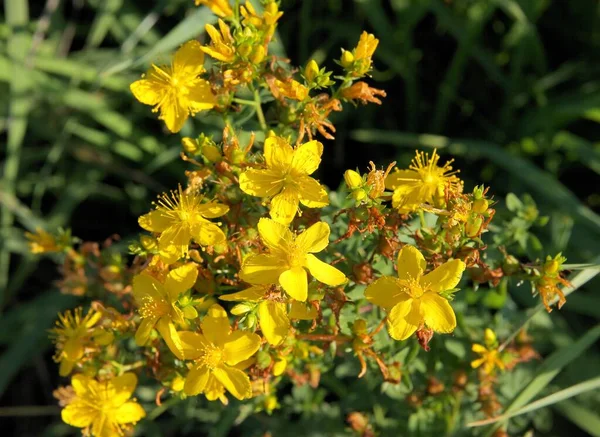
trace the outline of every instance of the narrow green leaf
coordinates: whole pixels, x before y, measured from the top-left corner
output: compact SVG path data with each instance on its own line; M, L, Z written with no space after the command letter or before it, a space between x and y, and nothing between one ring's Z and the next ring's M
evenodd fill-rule
M573 423L593 437L600 437L600 417L597 413L574 401L566 401L554 406L553 408Z

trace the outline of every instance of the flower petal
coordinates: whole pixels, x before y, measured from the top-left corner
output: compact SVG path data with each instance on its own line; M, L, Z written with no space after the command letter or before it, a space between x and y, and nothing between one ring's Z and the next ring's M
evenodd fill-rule
M167 316L160 318L156 324L156 328L173 354L179 359L183 359L183 347L181 341L174 325Z
M447 262L421 278L421 283L424 288L437 292L442 292L454 289L459 283L466 266L462 260L455 259Z
M217 380L213 374L211 373L204 389L204 394L207 400L214 401L218 399L222 401L222 403L227 404L227 399L225 395L225 388L221 382Z
M229 366L222 367L213 369L213 374L218 381L236 398L240 400L246 399L252 397L252 390L249 378L243 371Z
M427 292L420 299L421 309L426 325L436 332L445 333L451 333L456 327L456 317L454 311L446 299L433 292Z
M196 40L191 40L181 45L174 55L172 64L173 66L173 74L176 74L180 77L187 76L192 78L201 74L204 70L203 64L204 62L204 54L201 48L201 44Z
M488 352L487 348L484 346L480 344L473 344L472 347L472 351L479 354L484 354Z
M158 104L162 99L165 92L165 88L164 84L158 81L149 79L142 79L131 83L130 89L136 99L144 104L153 106ZM150 69L146 75L148 77L152 77L153 68Z
M397 304L410 298L410 296L399 287L397 278L387 276L383 276L368 285L365 291L365 297L368 301L389 311Z
M135 423L144 418L146 414L144 410L141 405L136 402L126 402L119 407L114 413L113 419L116 423L121 424Z
M217 218L227 214L229 210L229 206L215 202L208 202L198 206L197 211L202 217L207 218Z
M137 385L138 381L137 377L134 373L128 372L120 376L114 378L110 380L110 385L114 390L114 394L111 398L111 403L116 406L125 403L129 399L130 399Z
M134 276L132 283L132 291L137 304L141 306L149 299L154 300L163 300L166 296L166 292L162 284L155 278L147 274L142 273Z
M313 140L298 146L293 152L293 156L291 164L291 167L296 173L308 175L316 171L320 163L323 150L323 145L319 141Z
M168 96L161 106L161 114L159 118L163 120L168 130L174 133L179 132L187 120L189 115L189 111L187 107L183 106L176 96Z
M222 347L227 340L230 332L230 325L229 320L225 311L220 305L214 304L209 309L207 315L202 319L201 326L202 332L206 339L217 346Z
M189 244L192 237L189 228L185 227L181 224L176 224L163 231L158 240L159 247L159 251L163 251L169 255L173 255L175 252L180 257L184 257L187 253Z
M268 247L271 252L279 252L288 253L290 244L294 241L294 236L287 226L267 218L261 218L257 226L259 234L263 243Z
M279 283L288 295L297 300L302 302L306 301L308 293L308 280L306 271L301 267L296 267L285 271L279 276Z
M144 346L147 342L150 335L155 325L158 320L158 317L147 317L143 318L136 332L135 337L135 341L138 346Z
M316 180L308 176L303 176L298 178L297 182L300 202L305 206L311 208L323 208L329 204L329 198L325 187Z
M219 296L219 299L226 301L238 301L257 302L263 299L268 289L266 286L256 285L241 291L234 293Z
M484 358L478 358L480 359L473 360L471 363L471 367L475 369L476 368L480 367L481 365L485 363L486 359Z
M388 175L385 181L385 185L386 189L393 190L400 186L415 186L422 179L419 173L413 170L396 170Z
M284 340L288 333L290 328L290 321L287 314L286 304L282 302L267 301L263 301L259 304L258 311L259 322L264 338L272 345L278 345Z
M207 385L210 374L209 369L205 366L199 366L191 368L186 378L184 385L184 393L189 396L193 396L198 394L204 391Z
M76 399L76 400L66 406L61 412L62 421L69 425L80 428L84 428L90 426L97 416L98 412L96 409L92 408L85 403Z
M196 281L198 274L198 269L195 263L190 262L170 271L165 281L164 287L169 295L171 302L175 302L179 297L180 294L192 288Z
M251 284L272 284L277 283L282 272L289 267L279 256L264 254L253 254L244 259L240 276L242 280Z
M402 341L408 338L418 329L421 322L421 314L419 308L419 302L412 299L407 299L396 304L392 309L388 315L388 319L387 324L389 333L391 337L397 340Z
M216 103L216 98L212 92L210 84L208 81L201 79L196 79L193 85L188 87L188 93L186 96L188 108L189 108L193 115L197 112L212 109Z
M177 331L182 345L183 355L184 359L189 360L194 360L200 357L204 352L208 348L212 346L210 342L205 338L205 336L199 333L188 331Z
M139 217L138 222L141 227L146 230L152 232L156 232L156 233L165 231L169 227L173 224L173 219L169 216L161 209L157 209Z
M282 171L286 171L291 164L294 151L287 141L283 138L274 136L266 139L264 143L264 155L268 168Z
M303 252L312 253L316 253L325 249L329 243L330 229L329 225L325 222L321 221L314 224L298 235L295 240L296 244Z
M306 266L310 272L318 281L331 286L336 286L341 285L347 282L347 279L343 272L332 266L320 260L315 256L311 254L306 254Z
M71 384L74 390L76 395L80 397L84 397L87 393L90 385L96 382L91 378L82 374L78 374L73 376L71 380Z
M398 255L397 262L398 275L399 279L419 279L426 267L426 262L421 252L416 247L409 245L405 245L400 251Z
M285 187L283 191L275 196L271 201L270 208L270 215L273 220L286 225L292 222L298 211L299 201L299 192L293 188Z
M247 194L260 197L272 197L281 192L284 184L284 180L281 173L275 170L269 169L260 170L258 169L249 169L240 174L239 181L240 189Z
M261 342L260 337L256 334L249 332L236 330L230 334L224 345L224 361L229 365L234 366L239 363L248 359L259 349Z
M226 241L226 237L223 231L215 224L207 221L203 221L198 223L192 227L192 232L194 240L199 244L203 246L211 246L221 244Z

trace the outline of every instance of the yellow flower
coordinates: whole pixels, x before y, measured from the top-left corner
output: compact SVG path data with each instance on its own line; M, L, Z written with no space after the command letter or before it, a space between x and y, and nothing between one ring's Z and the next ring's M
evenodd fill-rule
M210 46L202 46L201 49L203 52L216 59L223 62L228 63L232 62L235 58L235 53L234 40L231 34L229 26L220 19L218 20L219 30L217 30L212 24L206 24L205 28L211 39L211 43Z
M364 31L363 32L356 47L352 52L347 51L343 51L341 61L342 66L351 73L352 76L357 77L361 77L368 73L371 68L372 62L372 57L378 45L379 40L374 37L375 36Z
M312 141L302 144L294 150L284 138L274 136L266 139L264 145L264 153L267 169L249 169L241 174L239 179L241 191L254 196L272 198L270 208L270 214L273 219L281 223L287 224L292 221L298 210L299 202L310 208L321 208L329 204L326 189L309 175L316 171L320 163L323 146L319 141Z
M225 311L220 305L213 305L208 311L201 323L202 334L188 331L178 333L184 345L184 358L195 362L189 372L184 385L184 392L189 396L204 393L208 400L214 400L222 397L225 389L239 400L250 398L252 394L251 384L248 376L241 369L260 347L260 337L256 334L244 331L232 331Z
M241 13L244 18L242 23L246 26L251 25L264 32L265 38L264 36L265 44L269 42L276 29L276 24L283 14L279 9L277 2L273 0L271 0L264 5L264 11L262 17L257 13L251 2L247 0L244 7L243 5L240 9Z
M371 302L382 307L388 311L387 325L391 337L397 340L404 340L411 336L416 330L425 325L436 332L449 333L456 328L456 318L453 310L447 300L439 294L454 289L459 282L465 267L464 261L458 260L448 261L428 274L422 275L426 268L426 262L420 251L413 246L407 245L402 248L397 258L398 279L387 276L383 276L368 286L365 292L366 298Z
M191 239L202 246L213 246L225 242L226 238L224 233L218 226L206 219L221 217L229 211L229 206L213 202L201 203L204 196L192 193L184 193L180 186L178 192L171 192L160 197L155 210L140 217L138 221L142 228L151 232L161 233L158 242L159 253L165 262L171 264L180 258L187 256Z
M498 349L498 345L495 334L491 329L487 328L485 332L484 340L486 345L476 344L472 344L472 351L482 356L481 357L471 362L472 368L477 368L483 365L483 371L490 376L494 371L496 367L504 371L505 365L500 356Z
M136 343L141 347L146 343L152 330L156 327L172 352L179 358L183 358L183 348L175 327L175 323L184 324L183 312L175 304L179 298L180 294L192 287L196 281L198 273L196 263L188 263L170 271L163 284L152 276L142 273L133 278L133 294L139 309L138 311L142 319L135 336Z
M195 3L197 6L204 5L210 8L213 13L223 18L232 17L234 14L228 0L195 0Z
M290 318L305 320L311 320L317 317L316 309L310 310L304 305L296 301L292 302L290 311L288 311L286 302L278 296L277 292L273 292L273 287L270 285L256 285L244 290L219 297L225 301L238 301L258 303L257 315L262 333L268 343L275 346L280 344L286 337L290 329Z
M37 254L53 252L57 252L62 250L61 246L58 243L56 237L51 234L40 228L37 228L35 233L25 232L25 236L29 241L28 243L30 252L33 254Z
M173 133L179 132L189 115L194 115L199 111L212 109L217 101L211 91L209 82L198 77L203 71L204 54L198 41L189 41L181 46L174 55L171 65L158 67L154 65L149 69L144 78L131 84L130 88L133 94L141 103L154 106L153 112L160 110L160 119L164 120L167 127Z
M442 167L438 167L439 156L435 149L431 157L423 152L417 152L408 170L398 170L388 175L385 181L386 188L394 190L392 201L393 207L398 209L400 213L408 213L416 210L426 203L433 204L438 203L444 199L445 189L455 190L462 184L451 167L452 160L445 163Z
M137 384L137 376L132 373L124 373L123 375L101 382L81 374L73 376L71 383L75 393L75 397L62 411L62 420L69 425L80 428L84 428L84 434L98 437L120 437L131 430L135 424L145 416L145 410L135 401L130 399Z
M303 302L307 300L308 292L308 284L307 269L320 282L332 286L338 286L344 284L347 280L344 274L334 267L318 259L313 253L318 253L328 246L330 230L328 223L322 222L316 223L298 235L294 235L287 227L270 219L262 218L258 224L258 231L263 242L269 250L270 254L254 254L247 257L242 265L241 279L251 284L271 284L278 283L289 296L298 301Z
M50 330L51 335L55 337L54 340L57 345L57 353L54 358L56 362L60 362L59 372L60 376L68 376L72 371L75 364L84 356L85 348L88 344L94 333L93 328L102 317L102 313L90 309L84 318L82 315L82 308L78 307L73 312L67 311L62 314L58 314L59 319L56 323L56 327Z
M286 82L276 79L274 85L277 92L281 95L287 98L294 100L301 101L305 100L308 96L309 89L297 81L289 78Z

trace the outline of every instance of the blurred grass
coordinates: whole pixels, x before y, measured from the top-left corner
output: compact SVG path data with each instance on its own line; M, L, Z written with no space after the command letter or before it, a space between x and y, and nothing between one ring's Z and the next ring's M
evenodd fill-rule
M546 247L565 248L570 263L593 262L600 246L600 178L600 15L596 1L565 2L558 0L329 0L322 2L282 0L285 12L275 50L300 65L313 57L332 69L340 47L353 48L363 28L380 38L373 77L388 94L383 106L362 108L334 115L338 139L325 150L323 180L336 187L345 168L365 168L370 159L383 166L395 158L405 166L414 147L436 147L456 156L466 181L485 181L500 200L509 192L532 192L542 213L554 219L540 237ZM156 193L174 185L185 167L177 160L179 140L167 134L148 109L134 103L127 86L151 63L163 59L183 41L202 36L204 24L215 19L205 8L194 9L190 0L144 2L129 0L84 0L76 2L11 0L4 2L4 21L0 25L0 131L3 137L1 153L0 212L0 343L4 347L1 357L0 399L24 381L40 387L45 377L38 365L34 373L30 363L41 358L53 376L56 366L48 360L45 332L57 311L72 306L75 298L61 296L50 283L56 276L54 268L29 256L20 231L71 225L82 238L100 240L117 231L126 238L137 232L135 216L145 211ZM598 283L597 278L572 295L562 311L551 314L569 342L585 335L599 319L600 297L591 292ZM584 409L580 397L556 405L557 412L582 430L598 419L599 400L587 396ZM568 370L586 363L580 356L552 381L562 390L577 382L568 379ZM42 390L15 401L22 404L44 404L50 401ZM195 120L182 133L198 132L208 127ZM584 355L590 363L598 359L598 348L593 346ZM108 211L117 212L113 221L99 222L97 218Z

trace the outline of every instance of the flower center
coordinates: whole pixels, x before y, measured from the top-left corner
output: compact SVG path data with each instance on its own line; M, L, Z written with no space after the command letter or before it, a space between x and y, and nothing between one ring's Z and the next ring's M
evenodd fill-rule
M204 354L198 359L210 369L214 369L223 363L224 357L224 352L221 348L211 345L205 349Z
M139 309L139 313L142 318L155 317L161 317L169 313L171 309L171 305L167 301L163 299L152 299L151 297L147 296L143 298L141 307Z
M292 268L304 266L306 259L306 253L294 243L292 243L289 248L288 259L288 263Z
M424 289L419 282L419 281L413 278L404 281L403 287L405 292L410 295L413 299L417 299L421 297L427 290Z

